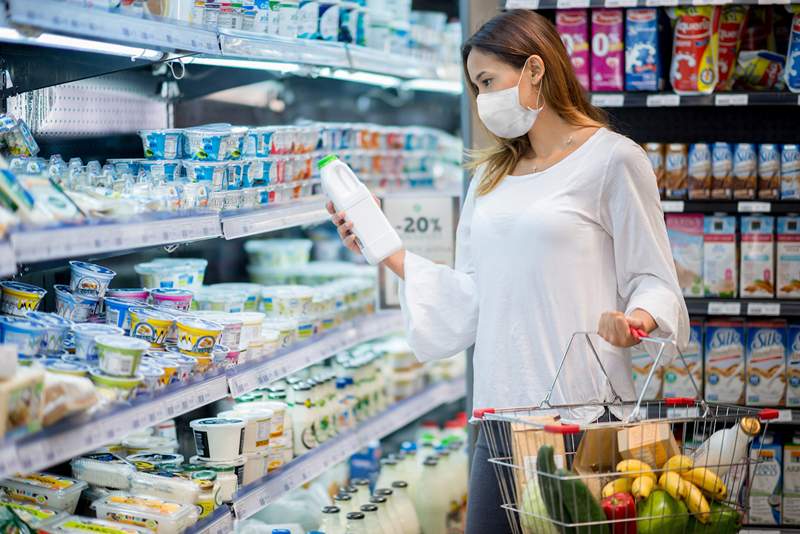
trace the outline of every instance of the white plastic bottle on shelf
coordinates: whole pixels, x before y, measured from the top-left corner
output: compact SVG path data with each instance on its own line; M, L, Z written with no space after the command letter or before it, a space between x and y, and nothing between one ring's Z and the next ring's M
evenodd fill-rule
M345 521L343 521L341 509L337 506L325 506L322 510L322 518L319 531L320 530L326 534L344 534L346 529Z
M355 500L352 495L341 490L334 498L334 505L340 509L340 519L342 527L346 527L346 519L348 514L357 510L355 503Z
M352 512L347 515L347 525L345 534L376 534L368 530L365 523L365 515L361 512Z
M421 529L418 515L412 499L408 492L408 486L407 481L399 480L392 483L392 492L393 490L392 500L401 519L400 523L404 529L404 534L421 534Z
M357 501L360 507L366 504L369 504L369 500L371 496L370 488L370 484L369 480L361 478L351 480L351 485L357 488Z
M415 491L414 500L414 506L417 511L423 534L447 534L447 516L449 509L449 498L450 492L449 483L439 468L438 462L435 457L429 457L424 461L422 476Z
M462 518L466 519L466 508L469 477L468 466L468 458L464 447L464 443L458 440L452 440L449 446L451 455L453 459L453 470L456 474L455 481L456 479L457 496L459 500L459 504Z
M293 444L294 452L295 457L300 456L317 446L314 434L314 423L315 423L311 393L311 386L304 382L296 383L292 388L293 399L292 404L291 413Z
M380 459L380 470L378 478L376 482L376 487L389 487L393 481L401 479L401 474L399 470L397 460L391 455L388 457Z
M371 504L377 507L377 513L381 528L384 534L401 534L398 529L399 527L392 520L390 516L386 497L375 495L369 499Z
M323 191L333 203L337 210L345 213L347 219L353 223L353 232L358 240L363 255L370 264L375 265L402 248L402 243L397 233L374 200L372 194L347 165L332 154L321 159L318 164Z
M694 451L693 460L695 467L706 467L720 476L726 475L733 465L740 464L746 460L750 443L754 437L760 433L761 427L760 421L756 418L748 417L743 417L738 424L732 427L719 430L713 434Z
M365 515L364 523L368 532L371 534L390 534L385 529L380 520L378 514L378 506L368 503L361 506L360 511Z
M383 498L385 503L383 505L390 524L394 526L394 530L395 534L407 534L402 522L401 514L397 507L397 503L394 497L394 491L387 487L382 488L377 488L374 493L374 498Z

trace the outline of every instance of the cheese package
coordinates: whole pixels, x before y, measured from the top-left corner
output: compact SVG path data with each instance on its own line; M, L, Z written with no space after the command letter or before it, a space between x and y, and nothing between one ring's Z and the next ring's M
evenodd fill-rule
M662 398L698 398L698 391L702 399L703 377L703 322L699 320L691 320L689 344L683 352L683 358L684 364L679 357L675 357L664 370Z
M709 320L705 329L704 368L705 380L704 384L705 394L705 399L710 402L734 404L744 404L745 398L744 321L735 319Z
M703 269L704 291L706 297L722 297L733 298L737 296L738 283L737 268L736 218L732 216L714 216L705 216L704 226Z
M703 280L704 218L702 214L666 214L666 220L667 232L678 277L678 281L684 296L691 297L702 297L704 293Z
M718 68L720 8L715 6L688 6L669 9L670 16L675 19L672 60L670 72L670 81L675 92L679 94L711 94L715 88L718 80Z
M668 459L675 455L680 453L680 449L671 431L670 425L666 423L643 423L635 426L624 428L617 433L617 437L619 452L623 459L635 459L645 462L654 469L661 468Z
M778 298L800 298L800 217L794 216L783 216L777 218L776 285L776 293Z
M198 512L196 506L188 504L182 504L163 500L157 497L147 496L136 496L125 493L113 493L94 502L92 506L95 510L98 518L111 520L151 529L159 533L170 534L179 534L195 523L198 518Z
M589 65L589 17L587 9L566 9L556 11L556 28L566 49L576 75L581 86L586 90L590 90Z
M591 91L622 91L624 87L624 42L623 29L624 21L622 9L604 9L592 9L591 20L592 41L591 46Z
M774 288L775 283L774 274L774 243L773 239L774 225L774 217L757 215L759 216L742 216L741 221L741 265L740 269L741 277L740 284L742 297L762 297L773 298L775 293Z
M655 8L642 8L638 9L626 9L625 14L626 19L625 30L625 91L658 91L663 89L663 83L661 59L659 27L659 10Z
M785 404L786 388L786 350L787 330L786 321L769 321L751 322L747 324L746 377L746 404L750 406L781 406Z
M8 497L16 501L31 503L44 506L56 510L74 513L82 491L88 487L87 483L83 481L47 473L32 473L25 475L21 475L0 479L0 486L6 493Z

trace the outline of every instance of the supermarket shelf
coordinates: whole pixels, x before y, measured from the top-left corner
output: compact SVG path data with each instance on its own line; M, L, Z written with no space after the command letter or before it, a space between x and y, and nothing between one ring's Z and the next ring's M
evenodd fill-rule
M17 440L0 444L0 477L19 471L27 472L39 470L56 464L120 439L138 429L153 425L191 411L199 407L223 398L228 395L226 375L222 373L195 383L170 387L162 393L151 398L136 399L129 406L122 406L90 416L70 418L40 432Z
M735 201L713 200L662 200L662 210L666 213L750 213L781 214L800 213L800 200L762 201Z
M222 505L216 509L213 513L186 530L185 534L229 534L235 530L231 510L227 505Z
M0 277L5 276L12 276L17 272L14 252L9 241L3 239L0 243Z
M707 95L680 95L673 93L644 93L628 92L626 93L592 93L591 98L593 105L606 108L621 107L687 107L710 106L722 107L739 106L800 106L800 95L787 92L722 93Z
M279 230L296 226L320 223L326 221L329 217L325 205L325 201L323 195L316 195L303 200L286 204L281 204L243 213L222 214L220 218L222 225L222 234L227 240Z
M332 356L341 351L361 343L402 330L403 326L402 315L397 311L384 311L354 321L307 341L283 350L264 362L258 362L251 365L246 364L236 369L235 374L231 374L228 379L230 391L236 396L241 395Z
M506 0L505 9L552 9L618 7L650 7L688 5L724 5L731 4L750 5L788 4L797 2L786 0Z
M393 405L386 411L362 423L358 427L331 440L270 475L240 490L234 499L233 508L237 519L246 519L296 487L313 479L333 465L344 460L350 455L370 442L386 436L410 423L437 407L447 403L457 401L465 395L466 387L465 379L462 378L433 385L416 394Z
M729 316L768 317L800 317L800 300L772 299L741 299L685 298L687 306L690 315Z

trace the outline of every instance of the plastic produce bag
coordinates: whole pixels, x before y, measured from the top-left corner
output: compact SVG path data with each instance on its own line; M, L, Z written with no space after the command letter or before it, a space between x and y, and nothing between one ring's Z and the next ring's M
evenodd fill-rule
M721 8L713 6L690 6L674 8L668 11L669 15L675 21L672 59L670 73L670 83L677 94L711 94L718 83L719 28Z

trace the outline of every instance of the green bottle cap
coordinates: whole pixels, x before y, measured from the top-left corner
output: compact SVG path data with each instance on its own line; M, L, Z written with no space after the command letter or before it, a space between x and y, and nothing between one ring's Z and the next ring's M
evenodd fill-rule
M330 154L320 159L317 165L318 169L321 169L333 161L338 160L338 157L334 154Z

